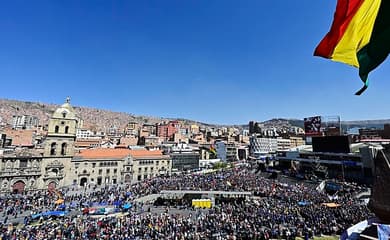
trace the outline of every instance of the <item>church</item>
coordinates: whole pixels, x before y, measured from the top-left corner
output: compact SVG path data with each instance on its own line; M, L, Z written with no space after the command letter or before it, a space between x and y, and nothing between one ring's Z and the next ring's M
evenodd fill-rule
M43 143L43 147L40 152L39 149L19 149L11 151L4 150L3 154L0 157L0 192L8 192L21 193L25 191L49 189L48 190L69 186L81 186L129 183L157 176L165 175L169 175L171 171L171 161L169 155L164 155L160 150L150 151L146 150L114 149L104 149L100 148L77 151L75 149L76 133L81 120L77 115L70 103L70 99L68 97L64 104L55 110L49 120L46 138Z

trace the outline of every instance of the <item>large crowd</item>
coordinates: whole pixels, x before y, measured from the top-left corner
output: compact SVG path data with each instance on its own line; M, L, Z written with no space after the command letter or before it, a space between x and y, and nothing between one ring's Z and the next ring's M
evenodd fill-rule
M75 213L55 219L40 219L33 221L29 216L50 209L55 209L57 196L38 192L21 195L4 195L0 197L0 214L3 218L0 230L0 239L190 239L293 239L297 236L308 239L316 235L337 235L353 224L368 218L372 215L365 205L353 196L364 188L358 185L346 184L330 198L327 192L316 189L316 185L293 181L286 178L270 179L244 166L207 174L190 174L167 177L158 177L129 185L114 185L101 188L90 187L81 191L64 190L62 196L70 213ZM253 197L230 199L220 199L212 209L195 209L190 206L181 211L172 211L172 207L165 207L163 212L150 211L151 206L135 202L138 198L158 193L162 190L203 190L248 191L253 193ZM133 203L133 208L123 214L98 218L80 213L80 209L100 203L114 206L115 202ZM24 217L22 223L17 226L9 226L18 214ZM333 202L333 206L323 204Z

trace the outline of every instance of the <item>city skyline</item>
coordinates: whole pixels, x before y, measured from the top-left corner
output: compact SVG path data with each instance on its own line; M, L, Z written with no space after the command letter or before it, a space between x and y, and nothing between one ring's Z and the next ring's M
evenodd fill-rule
M390 70L388 60L370 75L371 86L360 98L353 95L361 86L357 69L312 56L315 47L330 28L336 1L316 2L306 0L298 3L277 1L272 2L196 1L173 1L138 3L121 1L100 3L69 1L65 3L48 1L29 3L16 2L8 3L0 10L0 27L3 33L0 42L0 77L3 91L0 98L60 104L69 95L74 105L155 117L182 118L213 124L244 124L251 120L263 121L275 118L301 119L305 117L317 115L340 115L343 120L390 119L384 109L390 97L386 92Z

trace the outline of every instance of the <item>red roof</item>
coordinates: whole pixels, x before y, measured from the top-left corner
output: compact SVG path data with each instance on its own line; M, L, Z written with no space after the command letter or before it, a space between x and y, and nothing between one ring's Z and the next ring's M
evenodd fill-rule
M134 150L119 148L98 148L94 149L89 149L81 150L81 152L75 155L84 158L89 159L110 158L124 158L129 155L136 158L137 157L149 157L162 156L162 152L160 151L138 150Z

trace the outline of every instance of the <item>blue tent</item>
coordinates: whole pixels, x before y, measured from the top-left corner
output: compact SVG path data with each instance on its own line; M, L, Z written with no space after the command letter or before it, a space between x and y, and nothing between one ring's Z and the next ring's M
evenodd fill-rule
M65 211L66 207L66 205L64 204L62 204L57 207L58 210Z
M116 202L115 200L113 204L118 207L119 206L123 203L122 202L121 200L117 200Z
M123 205L122 208L124 209L128 209L132 207L132 204L131 203L127 203Z
M64 216L69 212L63 211L49 211L42 213L42 216Z
M31 215L32 219L34 219L38 218L42 216L42 214L33 214Z
M299 201L298 204L300 206L305 206L310 204L310 202L304 201Z

